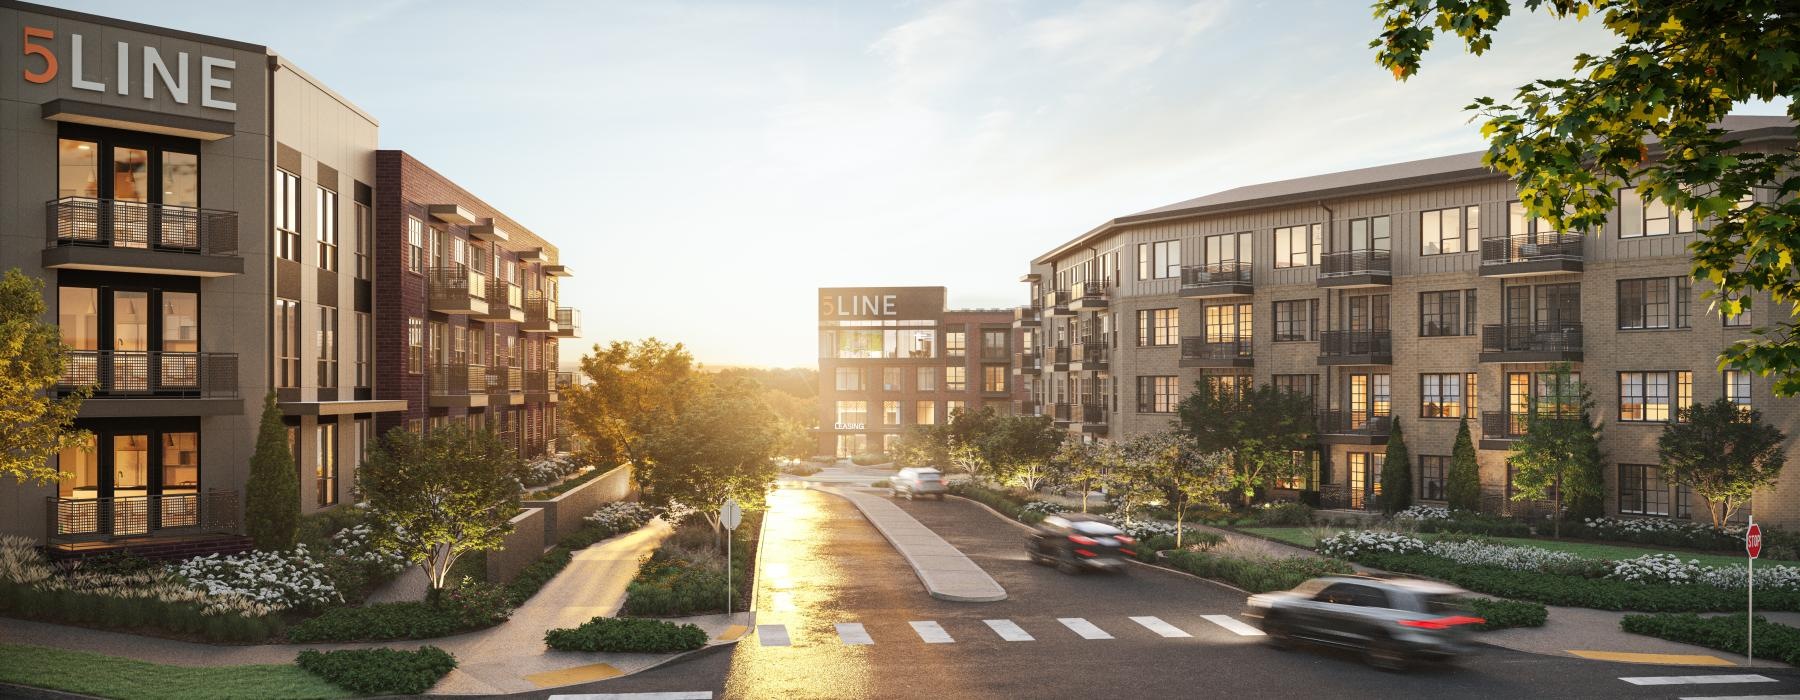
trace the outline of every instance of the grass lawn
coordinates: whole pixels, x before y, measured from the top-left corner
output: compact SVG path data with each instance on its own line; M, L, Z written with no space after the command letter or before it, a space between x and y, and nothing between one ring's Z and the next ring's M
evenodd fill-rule
M96 654L25 645L0 644L0 682L52 689L111 698L187 700L218 698L348 698L356 695L291 664L195 668L164 665Z
M1685 560L1697 560L1703 566L1721 566L1745 563L1745 557L1713 553L1698 553L1622 545L1606 544L1574 539L1563 540L1495 537L1490 539L1497 543L1518 546L1529 546L1554 551L1566 552L1589 558L1614 560L1631 559L1647 554L1664 552L1674 554ZM1248 533L1286 543L1309 548L1314 546L1313 528L1291 527L1250 527L1238 529ZM1800 565L1800 563L1759 560L1771 564ZM1437 535L1423 533L1415 536L1429 541Z

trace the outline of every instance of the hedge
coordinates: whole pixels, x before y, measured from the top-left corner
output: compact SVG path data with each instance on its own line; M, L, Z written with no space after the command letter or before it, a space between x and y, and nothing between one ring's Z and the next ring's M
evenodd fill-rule
M1163 561L1173 568L1202 577L1220 580L1252 593L1259 593L1291 589L1303 582L1321 576L1352 573L1353 569L1348 563L1335 559L1307 557L1277 558L1251 558L1184 550L1169 552Z
M1176 549L1176 539L1174 535L1157 535L1139 541L1135 550L1138 560L1154 564L1160 551ZM1224 540L1223 536L1214 532L1188 531L1182 538L1182 547L1198 545L1202 549L1210 548L1221 544Z
M45 590L29 585L0 581L0 614L27 619L112 629L149 631L166 634L196 637L209 642L261 642L283 633L284 621L279 614L253 617L233 614L204 615L200 605L189 602L167 602L150 598L131 598L66 590Z
M1020 519L1021 510L1025 502L1004 492L967 482L951 483L947 489L949 493L979 502L1015 520Z
M1653 612L1700 612L1737 610L1744 605L1744 593L1701 584L1661 584L1511 570L1495 566L1467 565L1427 554L1371 554L1358 559L1367 566L1388 571L1414 574L1447 581L1475 592L1554 605L1609 610ZM1800 591L1772 589L1758 592L1758 603L1771 610L1800 611Z
M1486 621L1476 628L1483 631L1522 627L1542 627L1547 619L1547 609L1542 603L1481 598L1470 598L1467 602L1472 612Z
M552 629L545 634L545 643L549 648L566 651L604 652L665 653L695 650L707 644L707 634L693 624L677 625L666 621L631 618L610 618L597 616L577 627Z
M1702 617L1691 613L1648 615L1626 615L1620 624L1626 632L1657 637L1672 641L1697 645L1741 655L1746 651L1747 620L1743 613L1713 617ZM1758 615L1755 619L1755 637L1757 657L1775 659L1791 665L1800 665L1800 628L1770 622Z
M389 649L363 649L322 652L311 650L301 652L295 662L302 668L346 689L367 695L417 695L425 692L458 665L452 654L432 646L422 646L416 651Z

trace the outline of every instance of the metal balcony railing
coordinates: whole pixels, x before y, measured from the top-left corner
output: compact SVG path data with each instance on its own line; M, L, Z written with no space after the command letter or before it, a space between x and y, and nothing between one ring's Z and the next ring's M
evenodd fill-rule
M1054 421L1066 423L1071 422L1071 417L1073 413L1072 404L1064 402L1053 403L1052 415Z
M559 372L555 372L555 385L558 390L565 389L576 385L576 376L574 372Z
M1584 253L1584 236L1577 233L1555 232L1517 234L1481 239L1482 265L1491 265L1517 263L1544 260L1582 260Z
M558 328L555 301L542 296L537 292L532 292L527 294L524 304L525 317L521 329L526 331L547 332L556 332Z
M485 388L487 394L504 394L524 391L524 373L522 368L502 365L486 367L485 372Z
M427 273L429 303L434 310L442 308L461 310L469 309L471 301L480 301L484 306L488 296L488 278L472 268L460 266L428 268Z
M1334 277L1371 274L1391 274L1392 266L1391 252L1383 250L1352 250L1325 253L1321 259L1320 277Z
M1010 347L993 347L983 346L980 355L980 359L984 361L1006 361L1011 360L1012 356Z
M238 254L238 212L138 202L80 197L66 197L48 202L46 214L49 247L76 246L131 248L211 256L234 256Z
M169 397L230 398L238 396L238 359L235 353L174 352L166 351L109 351L73 350L65 352L64 372L58 385L59 390L68 391L85 386L92 387L94 398Z
M1069 346L1063 345L1052 347L1052 363L1056 365L1066 365L1070 362L1071 352Z
M1050 309L1053 313L1062 312L1066 312L1070 299L1070 292L1067 290L1052 290L1045 293L1042 306L1046 309Z
M1481 422L1482 438L1493 440L1516 439L1524 436L1528 425L1528 415L1506 412L1483 412Z
M572 337L579 334L581 315L580 310L569 307L556 307L556 322L560 333Z
M1252 338L1248 336L1241 336L1234 339L1223 341L1207 342L1204 337L1185 337L1181 339L1181 358L1191 360L1226 360L1252 358Z
M1181 271L1181 288L1201 287L1216 284L1246 284L1252 281L1252 264L1247 262L1230 261L1226 262L1192 266L1184 266Z
M537 394L546 393L554 389L554 380L553 373L548 370L524 370L524 384L526 393Z
M1367 356L1386 356L1392 353L1391 330L1329 330L1320 332L1320 356L1329 358Z
M1578 323L1541 323L1508 325L1494 324L1484 325L1482 329L1482 352L1520 352L1575 353L1582 352L1582 326Z
M105 540L121 536L146 536L209 533L235 533L239 523L239 492L234 490L209 489L204 492L85 498L46 497L46 540L52 544Z
M449 364L430 367L430 391L432 395L447 396L460 396L475 393L487 393L487 370L484 366L471 364Z
M1108 298L1108 290L1105 281L1088 281L1075 283L1068 293L1070 298L1089 301L1102 301Z
M1378 437L1390 435L1392 421L1391 415L1371 415L1365 412L1355 411L1323 411L1318 414L1318 430L1321 435L1354 435Z
M487 285L487 292L486 299L492 312L501 313L503 309L522 309L523 299L523 292L521 287L516 284L504 282L497 279L490 279Z
M1108 412L1105 404L1101 402L1095 401L1093 402L1084 402L1082 405L1082 422L1086 424L1103 424L1107 422L1107 418Z

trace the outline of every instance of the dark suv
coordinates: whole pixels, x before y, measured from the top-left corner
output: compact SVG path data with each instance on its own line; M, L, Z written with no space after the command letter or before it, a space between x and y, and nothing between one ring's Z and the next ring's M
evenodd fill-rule
M1028 553L1034 563L1055 565L1064 572L1075 573L1085 570L1123 571L1125 563L1120 556L1135 556L1136 542L1105 520L1088 515L1059 513L1047 516L1035 526L1035 530L1027 539Z
M1402 670L1416 659L1452 661L1469 650L1466 630L1485 621L1469 614L1462 600L1463 589L1439 583L1410 579L1345 576L1313 579L1289 591L1252 595L1247 602L1246 616L1257 620L1272 644L1285 647L1299 639L1359 651L1370 665L1389 670Z

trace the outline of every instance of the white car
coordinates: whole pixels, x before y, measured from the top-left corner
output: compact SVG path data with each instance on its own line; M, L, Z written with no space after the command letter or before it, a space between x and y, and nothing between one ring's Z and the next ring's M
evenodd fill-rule
M905 468L890 479L890 495L897 498L904 495L909 501L921 496L932 496L942 501L947 490L942 473L935 469L927 468Z

